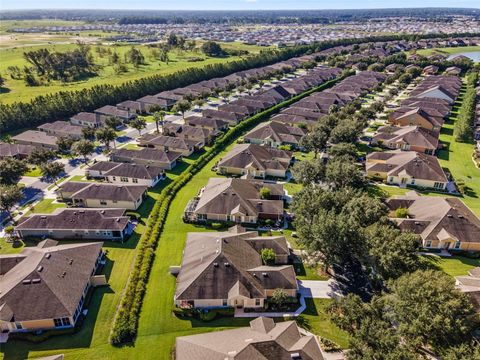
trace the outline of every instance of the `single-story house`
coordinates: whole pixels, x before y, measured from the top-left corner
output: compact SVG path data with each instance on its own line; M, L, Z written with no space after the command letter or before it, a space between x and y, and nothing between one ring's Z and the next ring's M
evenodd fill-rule
M98 208L119 208L132 210L136 210L142 203L147 191L147 186L139 185L122 185L102 183L80 182L69 181L60 185L56 192L58 200L70 203L75 207Z
M54 150L58 150L57 137L48 134L42 131L28 130L12 137L11 138L16 144L29 145L39 148L44 148Z
M205 144L203 141L170 136L161 135L155 134L145 134L138 139L139 145L151 148L162 150L166 152L171 152L180 153L181 155L186 157L191 155L194 151L199 150L203 148Z
M88 291L93 286L104 283L94 275L104 256L101 242L91 243L74 243L59 245L57 241L48 239L41 242L35 247L25 247L20 254L0 255L2 288L0 295L0 329L2 333L28 332L71 328L75 326L83 310Z
M71 124L86 127L98 128L102 126L103 126L104 122L100 120L100 115L98 114L86 112L81 112L71 117L70 120Z
M406 194L406 196L399 196L392 198L386 200L386 204L392 212L392 216L402 230L412 232L421 236L423 247L428 248L447 249L473 251L480 251L480 219L458 198L448 198L432 196L423 196ZM395 210L400 208L406 209L408 214L406 218L395 218Z
M214 119L201 116L191 116L186 118L185 119L185 124L188 125L208 129L215 133L221 131L226 131L229 127L229 122L218 119Z
M82 126L77 125L73 125L66 121L56 121L52 123L46 123L38 127L38 130L45 132L46 134L58 137L70 137L76 140L83 138Z
M38 238L47 238L73 240L102 240L123 241L131 234L133 227L128 216L125 216L125 209L116 208L114 209L83 209L61 208L50 214L36 214L20 219L18 224L14 229L16 234L21 238L35 237Z
M128 110L123 110L111 105L106 105L102 107L95 110L94 111L96 115L97 113L100 117L100 120L104 122L107 118L112 117L116 117L120 119L124 122L128 122L133 119L136 118L136 114L131 112Z
M377 132L372 139L372 144L379 145L391 149L411 150L431 155L435 154L439 146L439 131L430 131L418 126L413 126L405 126L401 127L389 126L383 126L378 128Z
M253 144L237 144L217 163L218 172L222 174L245 175L256 178L275 177L285 178L289 167L292 161L292 152L277 149L272 147Z
M243 179L219 178L210 178L206 186L200 192L197 198L195 198L187 206L185 218L194 221L202 222L209 221L215 221L243 223L248 223L252 224L256 223L261 219L268 219L276 221L282 221L284 214L284 207L283 198L284 194L283 185ZM260 195L261 188L267 188L270 193L269 197L265 199Z
M264 239L255 231L246 232L242 227L235 227L226 232L188 233L181 266L177 278L177 285L174 298L175 306L182 308L235 307L242 308L263 308L267 298L272 296L275 289L281 288L291 297L295 297L298 289L295 272L293 266L288 264L288 257L289 251L285 238L281 236L268 237ZM261 251L266 248L270 248L279 256L274 265L265 265L262 260Z
M25 159L34 151L35 147L30 145L14 144L0 142L0 159L9 158L9 157L21 160L21 159Z
M371 178L384 180L388 184L394 184L404 187L409 186L413 186L438 190L446 190L448 179L439 162L435 156L425 154L414 151L391 150L391 151L370 153L366 158L366 168L367 176Z
M300 329L295 321L288 321L275 323L272 318L261 317L250 321L250 326L240 328L180 337L176 337L175 354L175 360L192 360L191 354L195 354L195 360L222 360L226 359L237 360L246 358L251 359L279 359L324 360L318 338L313 335L307 335Z
M266 145L273 147L278 147L284 145L290 145L296 148L299 146L301 140L307 131L304 129L299 127L289 126L279 122L271 121L270 122L262 123L258 125L244 136L244 141L254 144Z
M162 178L164 174L164 169L160 167L149 165L130 163L100 161L90 166L85 172L86 176L89 178L94 178L103 179L110 183L123 184L136 184L150 187L154 187Z
M110 154L111 161L116 162L131 163L156 166L166 170L170 170L174 168L182 155L181 153L172 151L166 151L150 148L143 148L138 150L128 149L119 149L113 150Z

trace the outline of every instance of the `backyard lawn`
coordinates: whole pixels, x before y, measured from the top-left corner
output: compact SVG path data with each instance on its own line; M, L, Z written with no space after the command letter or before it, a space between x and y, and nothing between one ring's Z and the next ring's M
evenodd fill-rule
M480 259L473 259L461 256L443 257L436 256L432 255L428 255L423 257L426 264L435 268L443 271L449 275L454 276L467 275L468 271L476 267L480 266Z

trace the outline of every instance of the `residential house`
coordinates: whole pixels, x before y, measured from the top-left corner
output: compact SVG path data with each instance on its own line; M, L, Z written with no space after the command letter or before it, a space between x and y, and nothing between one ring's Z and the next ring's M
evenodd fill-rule
M252 144L237 144L217 163L218 172L222 174L239 175L247 175L248 177L259 178L274 177L285 178L289 167L292 161L292 152L281 150L271 147Z
M423 69L423 73L426 75L434 75L438 73L439 68L437 66L433 65L428 65Z
M92 165L87 169L85 171L87 178L93 178L102 179L110 183L123 184L136 184L150 187L154 187L162 178L164 174L164 169L158 166L130 163L100 161Z
M416 194L406 194L408 195L387 199L386 204L392 212L392 216L399 226L402 231L408 231L420 235L422 239L422 247L429 248L472 251L480 251L480 219L458 198L449 198L430 196L420 196ZM406 218L395 218L395 211L400 208L406 209L408 214Z
M50 238L62 240L100 240L123 241L131 234L133 227L128 216L125 216L125 209L83 209L61 208L55 211L51 214L34 214L30 216L21 218L18 224L14 229L16 234L23 239L31 237L38 238Z
M180 337L176 337L175 354L175 360L192 360L191 354L195 354L195 360L222 360L226 359L239 360L244 358L274 360L283 359L324 360L317 337L313 335L308 335L298 327L295 321L288 321L275 323L272 318L260 317L250 322L250 326L234 329Z
M124 122L128 122L136 117L136 114L133 113L128 110L123 110L111 105L107 105L102 107L95 110L94 111L99 117L99 119L104 123L106 119L110 117L116 117L120 119Z
M89 289L97 283L102 283L95 274L104 256L101 242L91 243L74 243L59 245L57 241L51 240L40 241L35 247L26 247L18 254L0 255L2 290L0 294L0 329L2 333L33 332L71 328L75 326L83 310Z
M121 110L127 111L131 113L138 114L142 114L146 113L148 109L146 107L144 103L137 101L127 100L117 104L116 107Z
M110 160L114 162L132 163L159 167L165 170L170 170L174 168L182 157L182 153L171 151L166 151L150 148L143 148L138 150L128 149L119 149L113 150L110 154Z
M82 112L79 113L70 118L70 122L74 125L76 125L86 127L97 128L102 127L104 123L100 120L100 116L94 113Z
M29 130L21 133L10 138L15 144L28 145L33 146L39 148L44 148L54 150L58 150L57 137L53 136L41 131Z
M144 146L161 150L168 152L172 151L186 157L191 155L194 151L201 150L206 144L202 141L177 137L154 134L146 134L137 139L140 146Z
M208 118L222 120L227 122L232 126L236 125L237 124L242 120L245 118L241 114L230 112L222 111L215 109L205 109L201 111L203 116Z
M57 199L71 204L75 207L98 208L119 208L132 210L136 210L142 204L143 200L146 196L147 186L139 185L122 185L101 183L83 182L78 182L70 181L60 185L56 191Z
M290 145L295 148L299 146L301 140L306 133L306 130L302 128L289 126L279 122L273 121L260 124L244 136L244 140L249 143L267 145L273 147L278 147L284 145Z
M188 205L185 214L185 218L194 221L202 222L209 221L217 221L255 224L260 220L268 220L281 221L284 215L283 206L283 198L284 194L283 185L243 179L219 178L210 178L206 186L202 188L198 196L191 201ZM270 194L266 199L261 198L260 189L267 188Z
M448 179L436 157L414 151L409 151L394 150L383 152L374 152L367 155L366 162L366 166L367 176L376 179L382 179L388 184L393 184L401 186L413 186L438 190L447 190Z
M198 149L202 148L207 144L211 144L214 138L219 135L219 132L214 132L206 128L187 125L181 125L173 123L167 123L162 129L163 135L176 137L187 140L193 140L197 142Z
M377 132L372 139L372 144L382 146L386 148L392 149L411 150L431 155L435 154L439 146L439 132L433 132L418 126L405 126L401 127L389 126L383 126L378 128Z
M418 126L430 131L439 132L444 123L443 117L430 115L431 112L425 109L419 107L415 108L403 107L398 109L394 112L390 113L388 118L388 122L394 125L403 126Z
M289 251L285 238L281 236L268 237L264 239L255 231L246 232L243 228L235 227L226 232L188 233L181 266L177 278L177 285L174 298L174 302L177 307L184 308L232 307L241 308L263 308L267 299L272 296L275 289L281 288L291 297L295 297L298 289L295 272L293 266L288 264ZM261 249L270 248L275 252L276 261L275 265L265 265L262 260Z
M11 157L20 160L25 159L34 151L35 147L30 145L15 144L0 142L0 159L3 159Z
M187 125L199 127L207 129L215 133L227 131L229 127L229 123L226 121L199 116L192 116L185 118L185 124Z
M78 140L83 138L82 126L76 125L72 125L66 121L56 121L52 123L46 123L38 127L38 130L42 131L49 135L57 137L69 137L75 140Z

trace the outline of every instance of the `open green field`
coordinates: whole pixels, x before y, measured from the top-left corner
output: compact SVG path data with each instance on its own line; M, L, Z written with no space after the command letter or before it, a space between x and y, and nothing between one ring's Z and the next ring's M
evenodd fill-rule
M424 56L429 56L433 54L437 53L445 55L451 55L461 53L469 52L480 51L480 46L475 46L455 47L439 48L425 49L417 50L417 54Z
M130 49L132 45L92 45L91 54L93 55L95 64L99 65L98 75L84 80L66 83L55 81L39 86L27 86L23 80L11 79L7 71L8 66L17 66L21 69L25 66L29 65L23 57L24 52L43 48L47 48L51 51L65 52L74 49L77 45L71 44L50 44L46 46L26 46L14 48L0 49L0 74L5 80L5 84L0 93L0 102L9 103L16 101L27 101L36 96L61 91L79 90L102 84L120 85L125 82L156 74L169 74L192 67L202 67L210 64L221 63L240 59L237 57L214 58L205 56L198 50L191 51L173 50L169 52L170 63L163 63L153 57L152 49L143 45L133 45L137 48L141 50L145 58L145 64L136 69L131 64L127 64L128 72L119 74L115 73L113 65L109 64L108 55L101 55L96 49L116 51L122 60L126 52ZM193 57L204 59L201 61L189 61ZM259 51L255 48L253 52Z
M453 277L458 276L467 275L468 271L476 267L480 266L480 259L473 259L462 256L443 257L428 255L421 258L424 260L425 264L438 270L442 270L447 274Z

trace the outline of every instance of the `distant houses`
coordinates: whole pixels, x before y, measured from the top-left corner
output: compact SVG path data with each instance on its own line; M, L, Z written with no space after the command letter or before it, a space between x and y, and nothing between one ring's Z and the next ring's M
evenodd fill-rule
M76 325L86 304L87 295L90 288L98 284L105 284L104 279L96 278L95 274L100 265L104 255L101 242L93 243L75 243L59 245L55 240L43 240L34 247L25 247L20 254L0 255L1 268L2 290L0 294L0 327L2 333L31 332L72 328Z

